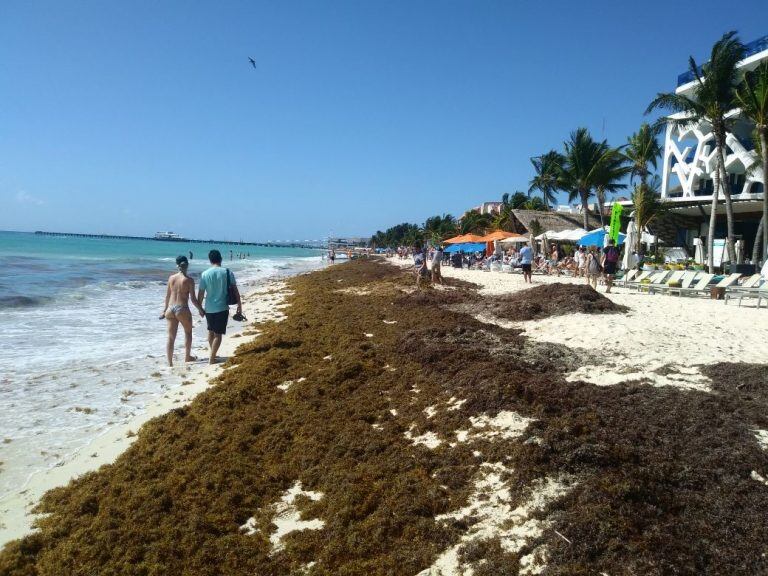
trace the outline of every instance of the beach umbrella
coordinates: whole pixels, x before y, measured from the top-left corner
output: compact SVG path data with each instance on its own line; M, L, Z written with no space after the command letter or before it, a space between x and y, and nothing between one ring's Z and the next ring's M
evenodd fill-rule
M453 244L447 247L444 251L447 253L451 253L463 251L464 252L476 252L485 250L485 243L461 243L459 244Z
M698 238L694 238L695 251L694 260L696 264L700 265L704 265L705 263L704 248L702 239L697 237Z
M482 237L482 242L490 242L503 240L507 238L514 237L519 235L514 233L508 232L501 230L496 230Z
M554 231L550 230L547 231L543 232L537 236L535 236L535 240L541 241L543 240L545 236L551 239L552 235L556 234Z
M625 240L625 247L624 256L622 262L622 269L627 270L632 269L637 263L637 258L633 248L636 246L637 236L637 232L636 225L634 220L630 220L627 229Z
M478 235L470 234L464 234L448 239L443 242L446 244L475 243L484 241L483 237Z
M601 227L582 236L578 241L579 245L586 246L591 246L604 247L605 238L608 234L606 230ZM626 236L625 234L619 233L617 245L620 245L624 243Z
M510 244L517 244L529 242L529 238L522 235L516 234L516 235L500 240L499 243L503 245Z

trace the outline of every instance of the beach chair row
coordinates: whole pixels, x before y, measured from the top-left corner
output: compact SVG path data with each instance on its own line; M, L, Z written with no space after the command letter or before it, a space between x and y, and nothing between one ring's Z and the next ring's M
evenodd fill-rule
M724 293L723 297L726 304L731 299L737 299L740 306L743 298L753 298L757 300L758 309L764 299L768 303L768 283L764 282L761 274L755 274L745 279L742 283L737 283L744 275L737 273L730 274L717 283L713 283L714 274L695 271L644 271L630 270L619 284L639 292L672 294L680 296L697 296L702 294L710 295L713 288L722 289Z

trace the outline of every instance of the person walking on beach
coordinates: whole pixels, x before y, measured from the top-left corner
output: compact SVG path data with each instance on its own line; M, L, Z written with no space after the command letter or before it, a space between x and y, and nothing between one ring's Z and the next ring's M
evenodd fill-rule
M592 285L595 290L597 289L597 282L601 269L599 257L594 246L590 246L586 262L587 284Z
M520 259L521 267L523 272L524 282L532 283L532 268L533 254L532 249L529 244L525 244L520 251Z
M242 314L241 296L237 287L234 274L227 269L221 267L222 259L221 253L216 249L209 251L209 260L212 266L202 273L197 298L199 302L204 302L204 311L207 323L210 356L209 363L214 364L218 361L217 353L226 330L229 315L228 294L228 287L231 286L236 300L237 308L235 319Z
M608 242L608 246L604 250L602 260L602 265L605 277L606 287L606 293L610 293L615 273L618 265L619 257L619 250L615 245L615 241L611 238Z
M168 278L163 314L159 318L168 320L168 336L166 348L166 353L169 366L173 366L173 352L179 324L183 327L185 335L185 362L190 362L198 359L191 355L192 335L192 317L189 305L189 299L199 311L201 316L204 316L204 311L195 293L194 280L187 275L189 263L187 257L181 255L176 258L176 263L179 271Z
M432 256L432 260L431 277L433 283L438 283L442 286L443 282L441 272L441 266L443 258L443 250L441 246L437 246Z
M416 286L419 287L422 279L427 277L429 272L427 267L427 263L425 255L421 246L417 245L414 245L413 250L414 267L416 272Z

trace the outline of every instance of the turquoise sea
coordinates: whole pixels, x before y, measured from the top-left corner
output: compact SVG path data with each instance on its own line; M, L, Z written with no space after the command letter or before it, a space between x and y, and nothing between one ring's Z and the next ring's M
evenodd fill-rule
M167 277L176 271L175 257L192 253L190 272L195 281L208 265L207 254L212 247L220 250L241 286L247 288L272 277L296 274L319 267L322 253L318 250L162 241L55 237L16 232L0 232L0 387L0 498L23 487L32 474L56 465L86 445L94 437L134 416L154 397L179 384L179 378L164 366L165 322L157 320L162 311ZM205 326L195 314L195 348L205 343ZM182 334L177 340L177 359L183 339Z

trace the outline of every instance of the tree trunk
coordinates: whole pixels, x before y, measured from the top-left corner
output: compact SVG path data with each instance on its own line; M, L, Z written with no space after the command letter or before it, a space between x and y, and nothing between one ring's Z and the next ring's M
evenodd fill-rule
M588 224L588 194L581 192L582 207L583 215L583 222L584 230L589 231Z
M722 145L718 145L718 168L722 173L722 188L725 202L727 226L727 233L726 242L729 258L729 262L731 266L738 264L736 257L734 242L734 220L731 196L730 184L725 166L725 142L723 141Z
M764 263L768 258L768 126L762 125L759 130L759 136L761 148L763 179L763 214L762 219L763 223L762 246L762 262Z
M720 175L719 162L714 175L714 183L711 208L709 227L707 238L707 256L708 270L710 274L714 274L714 240L716 220L716 215L718 202L720 183Z
M597 193L598 206L600 223L603 229L605 225L604 220L603 210L604 200L604 194L599 191Z
M765 217L762 217L759 223L755 238L751 260L753 264L758 265L758 261L762 253L764 256L764 251L761 251L761 245L764 232L765 228Z

